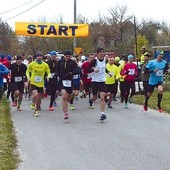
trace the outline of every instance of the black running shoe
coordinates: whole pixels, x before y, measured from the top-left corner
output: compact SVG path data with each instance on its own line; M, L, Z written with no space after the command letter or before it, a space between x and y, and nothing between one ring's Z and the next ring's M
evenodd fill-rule
M91 98L90 97L89 102L90 106L92 106L93 102Z
M41 111L41 107L40 105L38 110Z
M113 107L109 102L108 104L108 108L113 108Z
M102 121L106 119L106 115L104 114L103 113L100 117L100 121L101 119Z

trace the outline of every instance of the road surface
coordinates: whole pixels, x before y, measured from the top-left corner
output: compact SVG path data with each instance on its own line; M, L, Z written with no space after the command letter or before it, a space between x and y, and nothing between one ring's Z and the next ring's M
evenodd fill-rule
M88 99L81 99L75 102L75 111L69 111L70 115L70 120L64 120L61 104L61 97L57 101L58 106L55 107L55 111L48 111L49 101L49 97L42 100L42 110L39 117L37 118L33 116L33 112L30 108L30 102L28 99L24 99L22 106L23 111L19 112L15 108L11 107L12 120L13 120L18 140L18 149L20 153L22 161L19 166L18 170L170 170L170 115L158 112L150 109L146 112L142 111L142 106L130 104L128 109L125 109L119 101L113 101L113 109L106 108L107 119L103 123L99 120L100 114L99 105L99 101L94 102L94 109L88 109Z

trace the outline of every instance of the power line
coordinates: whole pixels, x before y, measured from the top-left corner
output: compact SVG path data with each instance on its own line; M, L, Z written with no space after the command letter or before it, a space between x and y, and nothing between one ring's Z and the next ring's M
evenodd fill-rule
M18 16L23 14L28 11L39 5L46 0L43 0L33 6L22 12L16 15L5 20L3 21L5 22Z
M1 13L0 14L1 15L12 11L19 8L32 2L33 1L35 0L30 0L32 1L29 1L14 8L8 10Z

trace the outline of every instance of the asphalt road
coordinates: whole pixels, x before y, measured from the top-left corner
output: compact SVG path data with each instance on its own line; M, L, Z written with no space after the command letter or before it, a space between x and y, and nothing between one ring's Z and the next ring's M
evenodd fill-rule
M99 100L94 105L95 109L91 110L88 107L88 99L80 99L75 104L76 109L74 111L70 111L70 120L63 120L63 115L60 97L57 101L58 105L55 109L55 111L48 111L49 102L49 98L42 100L42 110L39 117L37 118L33 116L33 111L30 110L30 101L24 99L22 106L23 111L19 112L14 108L11 109L11 113L18 139L18 149L20 153L22 161L19 166L18 170L170 170L170 115L158 112L150 109L146 112L142 112L142 106L130 104L128 109L125 109L122 104L118 101L113 102L113 109L106 108L107 119L102 123L99 119L100 115L99 106Z

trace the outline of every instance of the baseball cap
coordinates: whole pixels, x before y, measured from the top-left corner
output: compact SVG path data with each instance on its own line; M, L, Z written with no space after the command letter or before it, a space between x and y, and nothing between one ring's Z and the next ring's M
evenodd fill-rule
M7 58L7 60L12 60L12 56L10 55L8 55Z
M132 55L128 55L128 60L133 59L135 57Z
M28 60L33 59L33 56L31 55L30 54L27 58Z
M51 56L56 56L57 54L57 52L55 51L51 51L50 55L51 53Z
M67 50L67 51L64 52L64 55L71 55L71 52Z
M142 50L146 49L145 46L143 46L139 49Z
M1 59L4 59L5 57L5 55L3 54L1 54Z
M100 47L97 49L97 53L99 53L99 52L104 50L104 48Z
M156 52L156 56L160 55L164 55L164 51L163 50L159 50Z
M40 51L39 50L36 54L36 56L43 56L42 52Z
M22 60L22 56L19 56L19 54L16 58L16 60Z
M118 57L115 57L115 61L120 61L120 57L116 56Z
M85 60L87 58L85 56L81 56L81 60Z
M150 57L150 53L146 52L145 51L144 56L146 56Z

